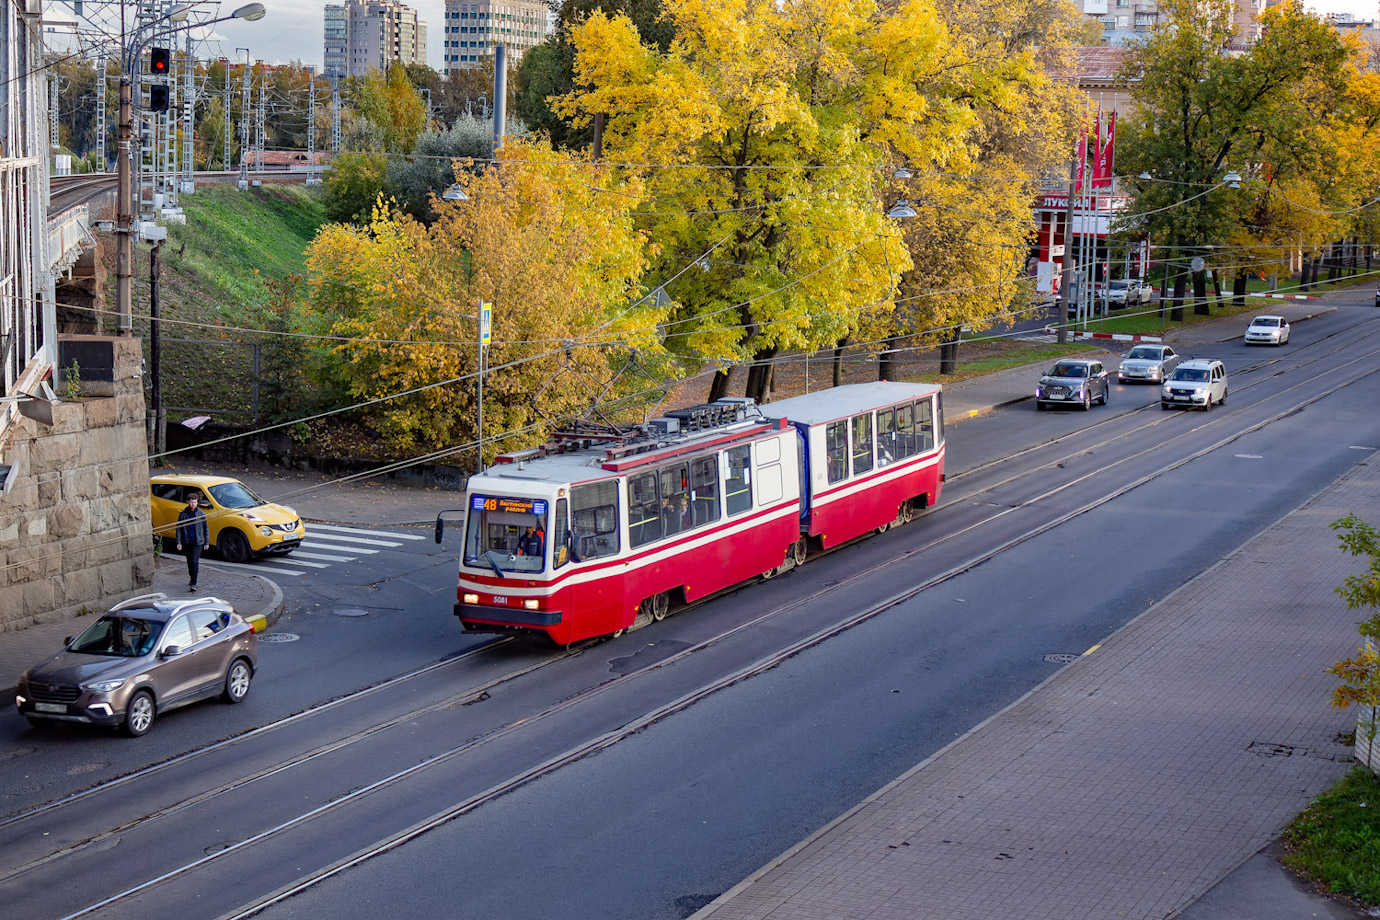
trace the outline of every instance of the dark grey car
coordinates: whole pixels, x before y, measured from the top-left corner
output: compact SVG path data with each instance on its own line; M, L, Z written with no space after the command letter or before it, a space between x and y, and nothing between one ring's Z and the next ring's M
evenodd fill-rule
M171 601L162 592L133 598L114 606L53 657L20 676L16 699L18 711L36 726L61 721L120 727L132 737L146 733L159 713L219 694L227 703L238 703L246 696L257 665L257 635L228 603L212 597Z
M1107 405L1110 391L1110 377L1100 360L1088 359L1063 359L1058 362L1042 377L1037 385L1035 396L1037 409L1042 410L1050 405L1081 406L1086 411L1094 401Z

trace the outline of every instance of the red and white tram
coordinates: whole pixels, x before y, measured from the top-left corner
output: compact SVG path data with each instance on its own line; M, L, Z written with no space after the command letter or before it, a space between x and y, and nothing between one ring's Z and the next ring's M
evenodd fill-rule
M455 612L468 631L508 633L542 632L559 645L620 631L664 617L673 606L692 602L755 577L803 563L808 545L829 548L910 518L913 511L939 501L945 463L940 386L881 382L840 387L759 407L750 399L731 399L668 413L633 432L567 432L542 447L501 456L497 465L470 479Z

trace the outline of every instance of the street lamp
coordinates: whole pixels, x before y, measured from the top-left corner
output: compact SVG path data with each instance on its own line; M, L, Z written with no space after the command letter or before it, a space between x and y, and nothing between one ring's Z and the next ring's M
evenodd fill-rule
M133 32L133 41L122 50L119 102L117 181L117 307L116 332L123 336L130 335L133 292L132 274L134 255L133 225L132 158L131 142L132 128L132 76L145 47L158 32L166 33L207 26L232 19L256 21L267 13L262 3L252 3L238 8L228 16L193 22L186 22L196 3L175 7L162 19L146 24ZM171 29L158 29L167 22L177 24Z
M902 200L890 209L887 216L894 219L902 219L915 218L918 214L911 206L908 201Z

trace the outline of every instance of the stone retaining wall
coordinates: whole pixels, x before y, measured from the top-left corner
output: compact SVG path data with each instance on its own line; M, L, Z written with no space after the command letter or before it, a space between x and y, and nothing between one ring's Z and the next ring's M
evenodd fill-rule
M4 462L12 466L7 492L0 500L0 631L67 618L149 589L153 568L141 344L138 339L76 336L61 339L100 349L107 342L113 354L113 379L83 385L81 398L54 402L51 427L26 418L17 421L3 450ZM60 397L66 393L64 374L59 370L53 385Z

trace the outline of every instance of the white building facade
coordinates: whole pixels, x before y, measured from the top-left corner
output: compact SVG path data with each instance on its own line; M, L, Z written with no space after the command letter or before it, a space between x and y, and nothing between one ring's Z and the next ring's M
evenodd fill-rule
M49 74L45 67L40 27L41 0L11 0L0 13L0 54L3 58L4 75L0 82L0 374L4 396L36 392L38 381L55 365L57 352L52 274L49 270L47 204L49 192L48 167L51 140L48 108ZM0 402L0 464L18 403Z
M504 44L509 63L516 63L527 50L545 40L550 31L550 18L548 8L542 0L446 0L445 11L444 70L447 74L454 70L477 67L493 58L495 44Z
M427 64L427 27L415 10L396 0L348 0L344 5L327 4L324 9L324 40L323 73L334 81L346 76L361 76L373 69L386 72L392 64Z

